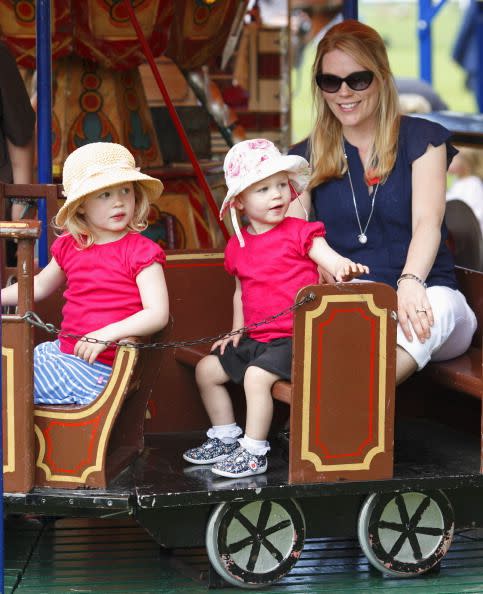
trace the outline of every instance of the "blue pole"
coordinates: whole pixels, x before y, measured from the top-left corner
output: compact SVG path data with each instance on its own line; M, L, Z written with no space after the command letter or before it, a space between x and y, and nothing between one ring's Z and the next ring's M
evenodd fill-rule
M343 19L353 19L358 20L358 0L344 0L343 7Z
M483 75L482 71L483 65L483 0L479 0L477 3L477 43L478 68L477 73L478 73L477 80L477 91L476 95L479 111L481 113L483 113Z
M38 104L37 115L37 131L38 179L39 183L52 183L52 80L51 57L51 19L50 0L36 0L36 47ZM39 264L42 268L48 264L47 215L46 202L44 197L39 203L39 218L42 230L39 240Z

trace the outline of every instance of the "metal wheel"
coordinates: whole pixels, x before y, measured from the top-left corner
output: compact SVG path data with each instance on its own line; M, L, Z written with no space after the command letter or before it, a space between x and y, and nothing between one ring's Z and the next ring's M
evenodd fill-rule
M441 491L411 491L407 492L370 495L363 504L358 518L358 536L360 545L371 564L385 574L410 577L424 573L437 564L447 552L452 540L454 528L454 518L452 506L445 494Z
M239 503L223 503L216 506L209 519L206 534L206 547L210 561L217 573L229 583L244 588L257 588L271 584L285 575L297 561L302 551L305 537L305 521L299 505L292 499L285 500L270 500Z

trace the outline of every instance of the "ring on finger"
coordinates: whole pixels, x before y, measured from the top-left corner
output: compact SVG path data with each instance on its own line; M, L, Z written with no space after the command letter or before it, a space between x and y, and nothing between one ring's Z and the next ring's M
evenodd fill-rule
M416 313L422 313L426 314L427 310L423 308L419 309L416 309Z

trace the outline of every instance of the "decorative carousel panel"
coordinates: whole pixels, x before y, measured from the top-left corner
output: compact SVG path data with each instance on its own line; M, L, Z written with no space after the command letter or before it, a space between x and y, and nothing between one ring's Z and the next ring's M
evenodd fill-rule
M35 0L0 0L0 20L3 38L16 57L19 65L33 70L36 66L36 21ZM52 18L51 28L52 36L52 55L54 59L70 54L73 48L72 40L73 30L70 7L70 3L63 0L52 0L51 12Z
M134 155L138 167L160 166L162 161L155 132L138 70L134 69L124 72L109 70L86 60L72 56L59 61L55 68L55 83L53 133L53 150L54 166L61 167L67 155L80 146L93 142L118 142L126 146Z
M3 427L3 480L5 492L28 492L34 485L33 426L33 346L31 326L16 315L2 318L2 405Z
M81 56L99 63L106 67L121 69L129 69L139 65L145 58L124 3L117 0L85 0L85 2L73 2L73 17L76 26L75 51ZM173 16L173 0L130 0L137 18L152 52L156 56L162 53L166 48L170 26Z
M392 478L393 430L395 376L395 336L396 322L392 314L396 309L394 290L377 282L346 285L324 285L310 288L316 295L316 301L308 308L298 311L295 318L294 351L302 355L298 366L294 363L293 376L294 392L291 415L292 443L289 476L291 482L317 482L341 480L370 480Z
M176 0L175 11L170 38L166 54L176 62L183 69L191 70L199 67L208 62L210 58L221 54L235 21L239 22L244 16L248 0Z

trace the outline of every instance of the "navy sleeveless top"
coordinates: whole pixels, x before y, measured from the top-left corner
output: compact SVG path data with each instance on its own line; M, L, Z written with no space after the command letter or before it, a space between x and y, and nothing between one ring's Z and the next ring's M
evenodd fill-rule
M386 182L379 186L375 200L373 214L366 231L367 243L361 244L358 239L360 231L356 216L348 175L321 184L312 190L312 200L316 219L323 222L326 227L326 239L330 246L344 256L369 266L371 273L362 277L368 280L386 283L396 288L396 282L404 267L412 234L412 163L426 152L429 144L436 146L446 143L448 166L457 151L448 141L451 132L440 125L418 117L402 116L396 163ZM357 148L344 141L361 225L363 231L371 211L371 196L364 181L364 172ZM457 288L453 258L445 243L448 234L444 222L441 231L441 243L433 266L426 280L428 286L439 285ZM292 147L290 154L297 154L309 159L308 139Z

